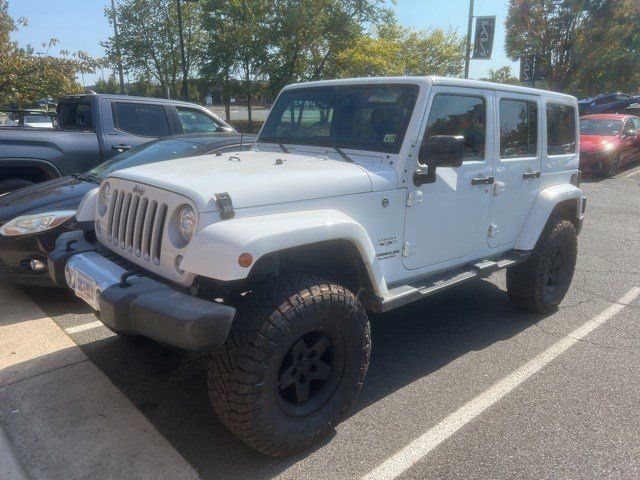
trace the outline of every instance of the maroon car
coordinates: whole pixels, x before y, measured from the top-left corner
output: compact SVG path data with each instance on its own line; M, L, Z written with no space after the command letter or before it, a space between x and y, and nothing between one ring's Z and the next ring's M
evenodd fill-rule
M596 114L580 117L580 169L584 172L594 172L613 177L619 167L636 160L640 159L640 117L621 114Z

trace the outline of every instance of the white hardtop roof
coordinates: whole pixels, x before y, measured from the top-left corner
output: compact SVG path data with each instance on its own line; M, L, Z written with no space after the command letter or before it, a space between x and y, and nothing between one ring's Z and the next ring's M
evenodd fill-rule
M484 89L543 96L572 102L577 101L576 97L566 94L545 90L519 86L482 81L447 77L427 76L404 76L400 77L375 77L353 78L330 80L325 80L293 84L285 87L283 91L299 88L338 85L369 84L413 84L428 87L434 85L451 86Z

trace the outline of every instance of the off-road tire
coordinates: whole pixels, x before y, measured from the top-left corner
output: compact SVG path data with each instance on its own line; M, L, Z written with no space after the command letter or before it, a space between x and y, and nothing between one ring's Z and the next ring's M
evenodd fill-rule
M510 300L517 306L531 312L544 314L556 310L566 294L570 285L575 269L577 254L577 234L574 224L568 220L560 218L552 218L546 226L529 258L523 263L507 269L507 290ZM550 280L556 266L558 269L553 289Z
M0 180L0 194L8 193L15 190L29 186L33 184L33 182L25 179L6 179L4 180Z
M306 450L329 435L335 425L342 420L353 405L362 386L369 364L371 344L369 322L365 310L354 294L342 286L310 275L296 275L278 278L265 287L247 295L237 314L225 343L211 356L207 372L208 388L214 410L223 423L239 438L254 449L271 456L285 456ZM307 343L310 333L323 328L341 344L331 354L333 359L340 358L341 373L333 373L339 371L337 366L332 366L332 387L327 387L328 381L317 389L325 395L331 395L325 400L316 392L316 398L297 405L286 403L282 387L284 362L301 342ZM289 409L305 407L319 399L317 410L303 416L291 413ZM292 377L296 371L291 364L290 369ZM315 350L309 350L309 359L314 355ZM296 396L298 385L294 385Z

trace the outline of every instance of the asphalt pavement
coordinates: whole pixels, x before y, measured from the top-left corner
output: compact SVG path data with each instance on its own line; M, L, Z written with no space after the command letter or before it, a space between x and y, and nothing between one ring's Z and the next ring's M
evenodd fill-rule
M87 358L203 479L412 479L611 478L640 479L640 324L637 319L640 306L640 166L622 171L613 179L586 178L582 187L588 198L587 217L579 242L578 264L572 286L558 312L541 317L516 310L507 299L504 273L451 290L390 313L372 317L372 361L363 392L353 412L325 444L294 458L274 459L254 452L229 433L213 415L205 388L205 356L165 348L149 340L120 338L98 323L88 307L66 292L31 288L22 291L69 336ZM128 478L123 476L102 472L105 478Z

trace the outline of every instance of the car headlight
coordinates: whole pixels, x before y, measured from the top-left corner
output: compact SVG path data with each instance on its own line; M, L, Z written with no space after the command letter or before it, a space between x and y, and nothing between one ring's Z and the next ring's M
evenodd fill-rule
M76 210L67 210L63 211L59 211L42 213L38 214L21 216L9 221L0 228L0 233L4 236L17 236L38 233L52 229L60 225L68 220L75 215Z
M193 235L195 229L196 219L195 213L191 206L185 204L180 210L177 218L178 220L178 230L181 236L186 243L189 243Z
M110 200L111 196L111 187L109 182L108 181L103 183L100 194L100 199L103 204L108 207L109 205Z

